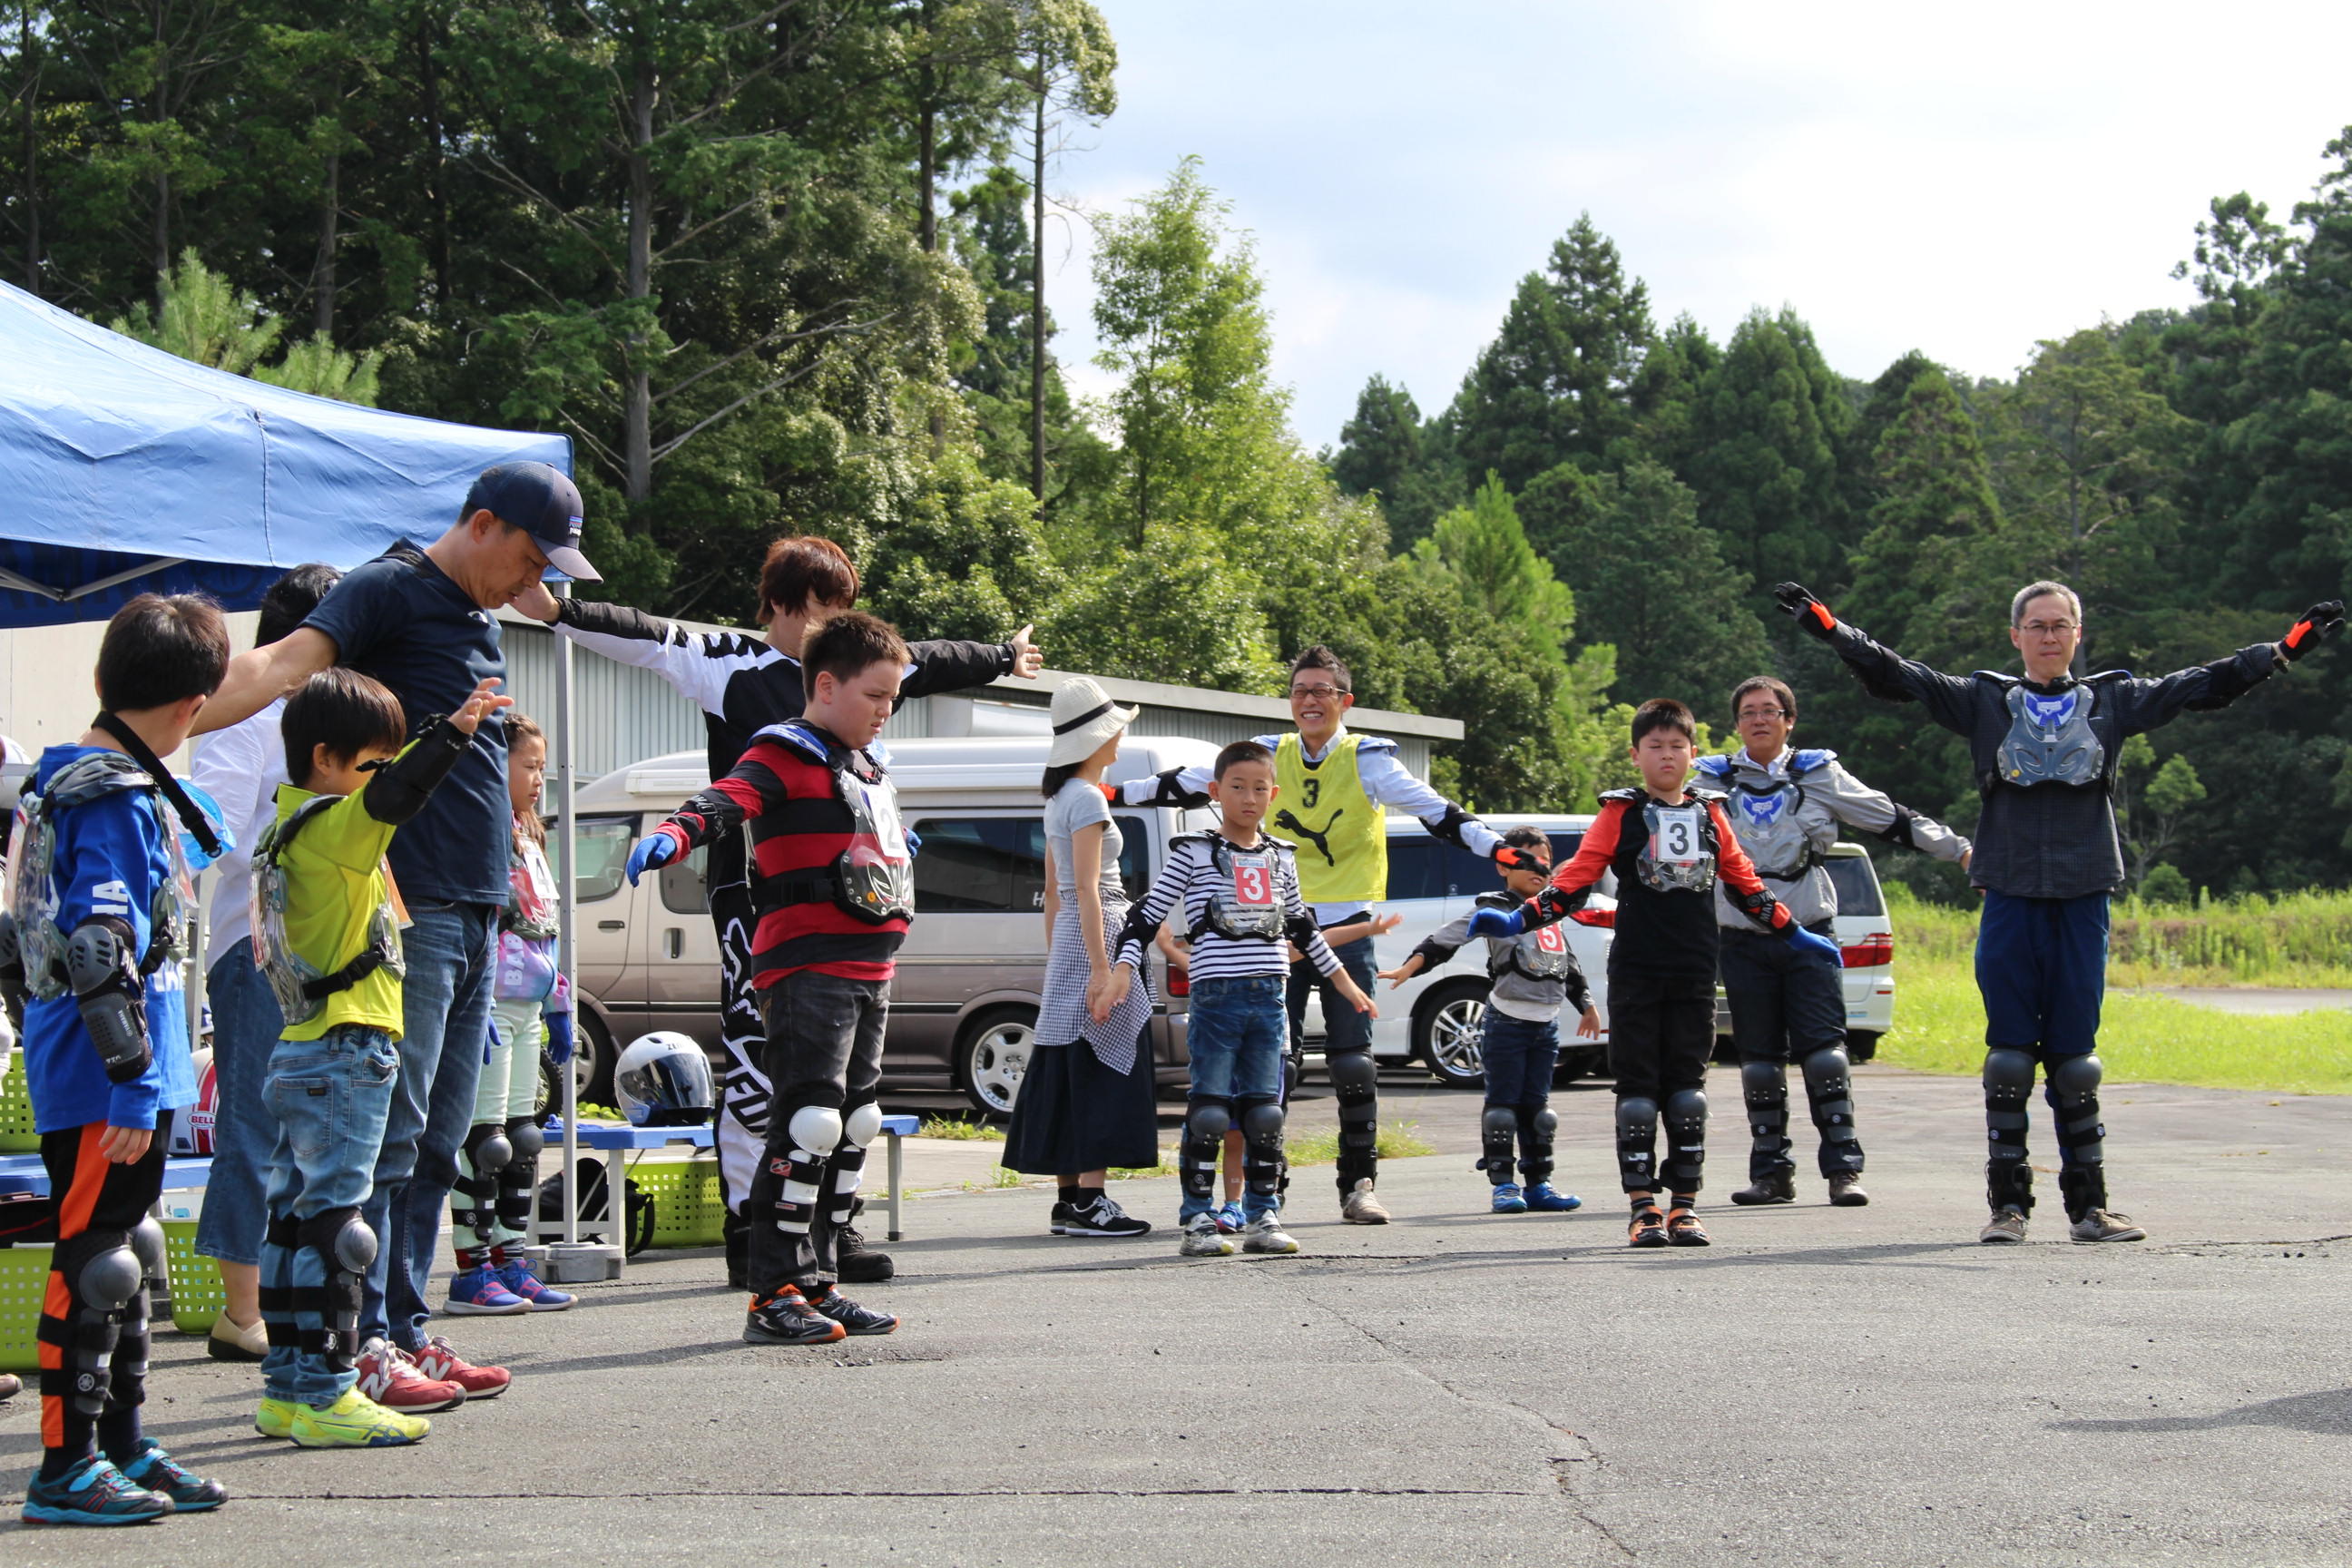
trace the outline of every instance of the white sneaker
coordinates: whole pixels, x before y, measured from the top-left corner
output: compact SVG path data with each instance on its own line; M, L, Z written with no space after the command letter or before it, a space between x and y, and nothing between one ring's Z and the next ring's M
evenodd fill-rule
M1244 1227L1242 1250L1254 1254L1294 1254L1299 1251L1298 1243L1281 1228L1277 1214L1268 1213L1251 1222Z
M1351 1189L1342 1199L1342 1216L1345 1223L1365 1225L1383 1225L1390 1222L1391 1215L1376 1197L1371 1178L1359 1178Z
M2126 1242L2145 1240L2147 1230L2130 1221L2130 1216L2103 1209L2092 1209L2084 1218L2073 1222L2070 1226L2070 1239L2081 1243Z
M1183 1226L1179 1250L1181 1257L1222 1257L1233 1255L1236 1248L1233 1238L1218 1231L1213 1213L1204 1213L1195 1216Z

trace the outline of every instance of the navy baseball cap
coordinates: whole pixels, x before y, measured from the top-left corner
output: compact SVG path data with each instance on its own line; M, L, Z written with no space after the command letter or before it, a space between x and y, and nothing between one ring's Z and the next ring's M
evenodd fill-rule
M581 494L571 479L551 466L541 462L527 461L498 465L483 471L469 489L461 515L467 517L486 509L508 523L530 532L554 569L574 581L596 582L602 579L580 550L584 508Z

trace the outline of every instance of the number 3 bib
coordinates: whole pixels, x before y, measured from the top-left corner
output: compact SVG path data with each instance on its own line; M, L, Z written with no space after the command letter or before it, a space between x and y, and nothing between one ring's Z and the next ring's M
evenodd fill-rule
M1697 802L1672 806L1651 801L1644 803L1643 815L1648 837L1636 867L1643 885L1657 890L1681 889L1704 892L1711 889L1715 879L1716 853L1711 821L1706 807Z

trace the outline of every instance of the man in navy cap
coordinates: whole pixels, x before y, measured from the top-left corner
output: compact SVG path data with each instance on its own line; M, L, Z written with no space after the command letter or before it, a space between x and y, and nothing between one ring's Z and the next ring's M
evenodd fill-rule
M380 1244L362 1304L362 1388L377 1403L415 1414L500 1393L510 1380L503 1368L468 1365L438 1336L428 1336L427 1283L442 1210L457 1174L456 1153L469 1125L489 1021L497 918L507 894L509 821L504 726L494 714L422 813L395 837L388 858L413 924L404 932L404 1029L394 1102L364 1219ZM580 549L583 506L573 481L544 462L515 462L487 468L473 484L455 523L428 547L404 540L349 574L291 636L238 657L196 726L206 731L236 723L331 665L342 664L382 681L400 699L412 736L435 716L455 712L481 679L506 678L496 611L537 586L551 569L576 580L600 580Z

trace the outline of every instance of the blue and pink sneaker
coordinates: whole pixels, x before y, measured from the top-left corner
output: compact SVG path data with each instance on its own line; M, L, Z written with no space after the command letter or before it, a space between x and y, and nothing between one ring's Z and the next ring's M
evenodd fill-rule
M556 1311L569 1309L577 1299L573 1294L551 1288L537 1278L527 1259L511 1258L495 1270L495 1277L507 1290L526 1301L530 1311Z
M451 1315L520 1315L532 1310L531 1303L508 1287L498 1271L486 1265L461 1271L454 1277L445 1311Z

